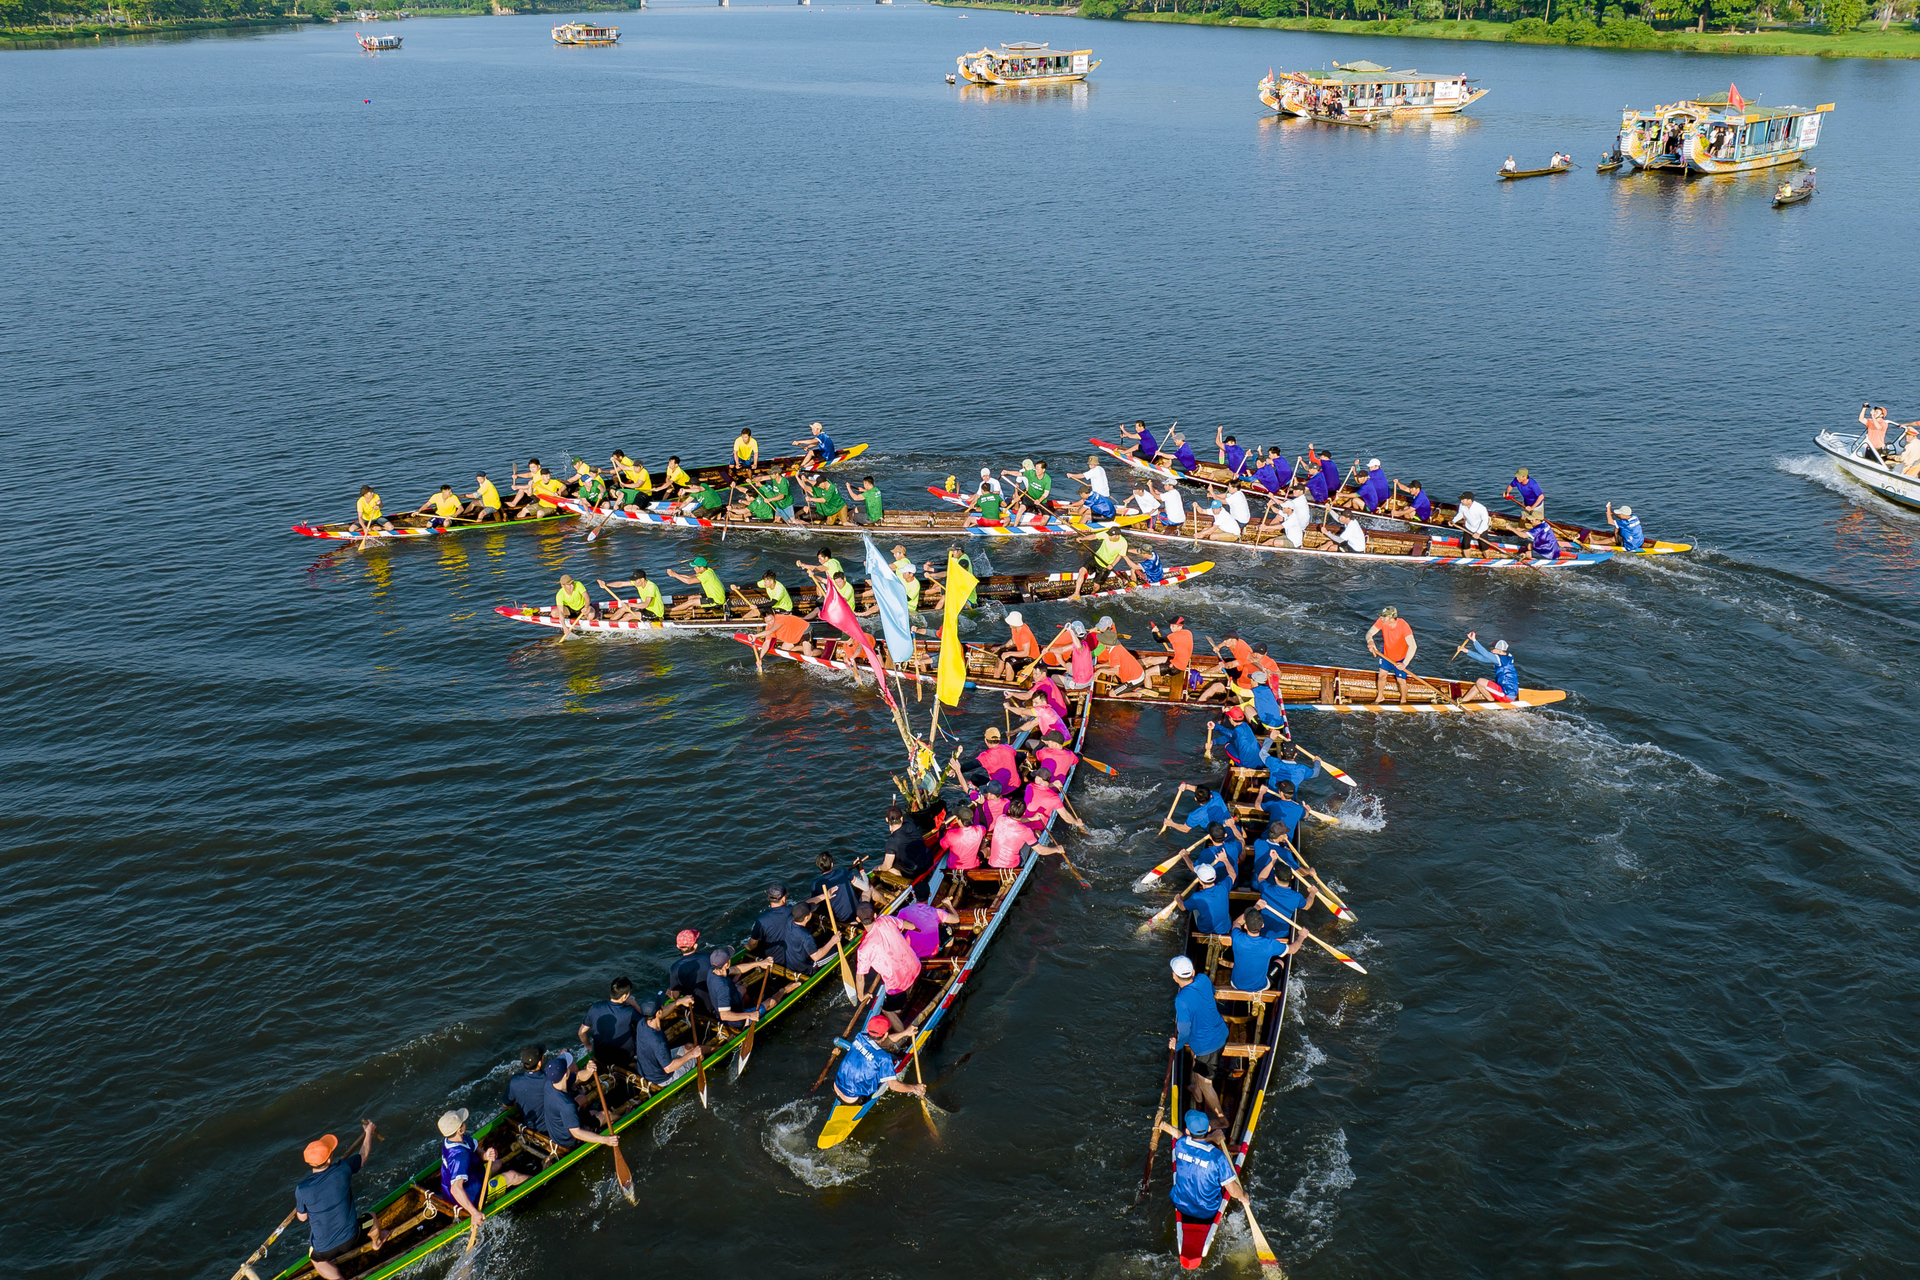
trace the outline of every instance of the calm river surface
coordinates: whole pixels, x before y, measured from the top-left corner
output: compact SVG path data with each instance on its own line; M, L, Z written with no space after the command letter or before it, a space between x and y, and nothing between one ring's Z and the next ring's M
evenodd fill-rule
M402 53L366 57L347 28L0 55L7 541L0 962L12 1178L0 1238L12 1275L226 1277L287 1209L304 1142L371 1114L390 1137L358 1184L366 1200L432 1153L441 1110L493 1107L509 1056L530 1037L560 1043L616 972L655 983L679 927L743 937L758 886L828 849L876 853L895 755L872 697L789 668L762 678L725 639L555 643L496 618L495 603L549 598L559 571L611 578L705 551L734 579L812 548L798 539L534 530L340 554L287 533L295 519L344 518L365 481L397 508L532 454L717 459L742 424L781 442L823 417L901 505L945 474L1037 456L1076 470L1089 436L1135 416L1385 462L1448 497L1531 465L1559 515L1595 522L1610 498L1698 553L1536 577L1299 563L1226 550L1204 587L1113 611L1133 634L1176 609L1305 661L1359 661L1372 612L1397 603L1437 665L1468 628L1513 641L1526 683L1571 691L1555 710L1497 721L1297 717L1302 738L1362 781L1317 852L1362 918L1336 932L1372 970L1362 979L1310 951L1250 1175L1262 1222L1295 1276L1906 1276L1916 1255L1916 868L1920 526L1842 481L1810 444L1869 397L1920 418L1913 315L1920 67L1892 62L1711 58L1085 23L901 6L657 9L624 16L617 49L558 50L542 17L407 22ZM1171 935L1138 931L1163 894L1132 893L1177 780L1205 777L1197 716L1108 713L1088 749L1122 771L1078 792L1094 834L1067 842L1094 889L1039 872L930 1062L944 1142L901 1106L825 1158L810 1147L825 1104L807 1091L842 1016L825 994L763 1040L742 1083L680 1106L633 1140L643 1202L628 1208L598 1162L488 1233L473 1274L1147 1277L1176 1275L1164 1189L1130 1215L1169 1027ZM1832 102L1811 204L1773 211L1769 177L1695 182L1592 174L1621 108L1726 86L1770 104ZM1468 119L1367 132L1276 124L1254 101L1264 71L1360 59L1475 75L1493 90ZM990 96L943 84L957 52L1015 38L1092 45L1104 64L1084 89ZM1582 160L1570 177L1496 185L1498 162L1542 163L1558 147ZM1254 1270L1237 1214L1214 1273ZM1059 564L1065 546L990 553L999 568ZM957 720L976 735L998 708L975 699Z

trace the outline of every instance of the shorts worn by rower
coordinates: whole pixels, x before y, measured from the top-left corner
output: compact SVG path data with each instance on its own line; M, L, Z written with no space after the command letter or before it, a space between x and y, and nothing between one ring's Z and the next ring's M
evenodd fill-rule
M442 1196L459 1207L454 1220L468 1219L477 1225L484 1223L484 1203L504 1190L527 1181L528 1174L510 1168L488 1173L500 1161L500 1151L491 1145L482 1151L467 1133L468 1109L461 1108L444 1112L436 1124L442 1136L440 1185Z
M1214 985L1207 975L1198 973L1190 958L1182 954L1171 960L1172 977L1177 989L1174 1004L1176 1032L1169 1040L1169 1050L1185 1049L1189 1053L1192 1088L1205 1109L1224 1127L1225 1120L1213 1080L1220 1067L1222 1053L1229 1039L1229 1028L1219 1012Z
M295 1188L295 1215L309 1226L310 1256L316 1272L327 1280L340 1280L342 1273L337 1262L368 1244L376 1251L385 1243L385 1229L375 1216L370 1237L362 1232L356 1211L350 1179L363 1167L371 1151L375 1130L372 1120L364 1120L359 1151L338 1162L334 1158L339 1139L330 1133L307 1144L302 1156L311 1171Z

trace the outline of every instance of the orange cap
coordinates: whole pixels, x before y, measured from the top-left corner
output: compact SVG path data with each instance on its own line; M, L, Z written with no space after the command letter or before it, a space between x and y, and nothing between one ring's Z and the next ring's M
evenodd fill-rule
M304 1152L304 1159L310 1166L318 1168L329 1163L338 1144L338 1138L332 1134L328 1134L306 1145Z

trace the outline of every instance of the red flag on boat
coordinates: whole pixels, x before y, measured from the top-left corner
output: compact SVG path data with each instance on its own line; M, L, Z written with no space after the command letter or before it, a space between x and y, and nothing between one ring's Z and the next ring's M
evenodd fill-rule
M828 623L845 633L866 659L885 700L890 707L894 705L894 700L878 662L872 639L865 633L852 609L831 582L826 581L821 614Z
M1737 85L1730 82L1729 97L1729 108L1736 113L1744 113L1747 105L1746 101L1738 92Z

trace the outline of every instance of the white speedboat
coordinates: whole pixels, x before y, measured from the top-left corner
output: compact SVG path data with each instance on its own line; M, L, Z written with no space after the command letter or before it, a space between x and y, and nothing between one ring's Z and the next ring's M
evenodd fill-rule
M1910 509L1920 510L1920 474L1906 474L1896 462L1893 451L1875 451L1868 444L1864 434L1844 435L1828 431L1819 434L1815 444L1832 457L1843 471L1885 498Z

